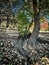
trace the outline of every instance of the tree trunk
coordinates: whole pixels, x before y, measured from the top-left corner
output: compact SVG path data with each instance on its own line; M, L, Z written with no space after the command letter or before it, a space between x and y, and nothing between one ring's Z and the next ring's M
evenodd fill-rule
M34 17L34 30L31 35L28 42L27 43L29 49L29 44L31 44L32 48L36 49L34 48L36 48L36 43L35 45L36 41L39 31L40 27L39 20L39 13L38 9L39 11L37 4L37 0L36 1L34 0L32 1L33 5ZM21 54L25 57L29 59L31 57L30 54L32 54L23 48L23 47L25 43L26 43L24 38L21 38L19 41L17 46L16 46L18 51L21 53L19 54Z
M35 46L36 48L35 43L38 44L36 42L38 34L39 34L40 27L39 16L39 12L40 12L38 7L37 0L36 1L34 0L32 1L33 5L34 17L34 29L30 37L30 42L35 49Z
M10 17L11 13L10 15L11 11L10 13L10 8L12 5L12 0L7 1L9 2L7 6L8 6L7 9L7 23L6 27L8 28L9 26L10 21L11 23Z

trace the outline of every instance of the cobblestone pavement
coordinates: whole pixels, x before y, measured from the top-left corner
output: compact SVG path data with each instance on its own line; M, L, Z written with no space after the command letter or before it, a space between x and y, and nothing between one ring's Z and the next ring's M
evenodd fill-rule
M5 34L0 32L1 33L0 36L0 64L3 65L27 65L27 60L28 62L27 58L24 57L20 54L19 53L17 50L17 48L14 48L17 42L18 38L18 36L14 36L13 33L11 36L7 34L6 35L7 31ZM49 59L48 58L43 56L42 58L37 59L37 61L33 61L32 65L44 65L42 64L47 65L45 64L49 65L49 60L48 62ZM33 58L32 58L33 60L35 59ZM2 35L1 36L1 34L2 34ZM42 38L42 37L41 36L41 38Z

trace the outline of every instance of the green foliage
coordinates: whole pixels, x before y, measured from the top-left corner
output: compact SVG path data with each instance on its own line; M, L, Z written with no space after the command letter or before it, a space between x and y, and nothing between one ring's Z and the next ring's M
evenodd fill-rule
M22 34L22 36L29 33L29 26L32 22L33 16L33 12L29 9L25 7L21 9L18 13L17 18L16 16L18 23L17 24L18 30L21 36Z

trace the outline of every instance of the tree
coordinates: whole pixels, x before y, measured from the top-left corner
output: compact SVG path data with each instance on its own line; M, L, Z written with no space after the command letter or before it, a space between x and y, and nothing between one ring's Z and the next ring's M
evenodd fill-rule
M25 44L26 43L27 43L28 48L30 44L31 48L35 49L34 50L33 54L34 52L36 54L35 50L36 48L36 42L39 31L40 27L39 20L39 9L37 4L37 0L36 1L34 0L32 2L33 6L34 16L34 30L31 35L28 41L26 42L26 39L25 41L24 37L19 40L18 44L17 49L20 53L21 54L28 59L31 58L32 53L31 55L32 51L30 54L30 49L29 52L27 48L25 48L27 49L23 48Z

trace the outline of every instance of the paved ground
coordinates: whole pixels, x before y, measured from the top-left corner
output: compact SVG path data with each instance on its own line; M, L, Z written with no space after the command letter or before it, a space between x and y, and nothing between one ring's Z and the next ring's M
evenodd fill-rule
M1 39L13 39L14 40L14 39L17 40L18 37L19 35L18 31L15 30L0 30L0 41ZM49 42L49 31L45 32L43 30L42 32L39 32L38 39L41 42L41 40L43 41L43 40L47 42ZM42 39L40 40L40 39Z

